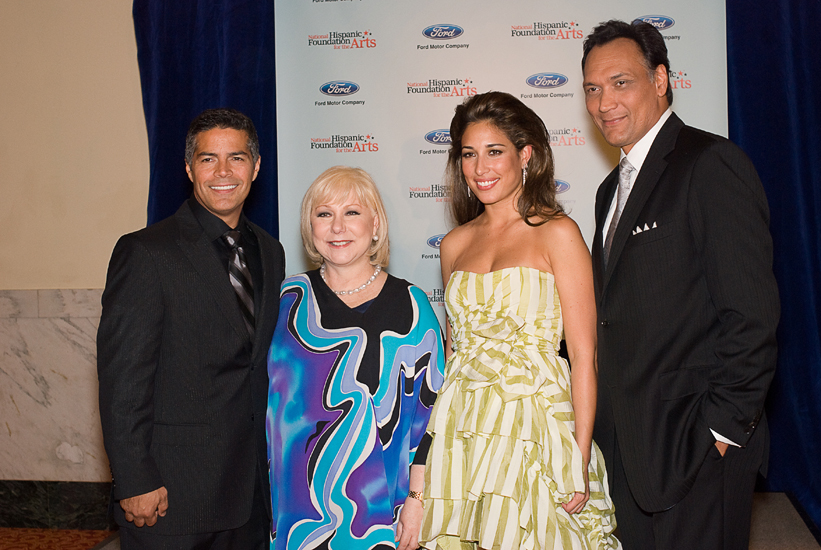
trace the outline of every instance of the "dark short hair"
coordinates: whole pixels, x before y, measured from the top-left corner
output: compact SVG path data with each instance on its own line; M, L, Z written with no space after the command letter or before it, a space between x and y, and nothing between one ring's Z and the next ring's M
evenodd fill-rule
M639 48L644 58L644 62L648 72L652 73L659 65L663 65L669 76L670 66L667 48L663 37L657 28L646 22L636 19L629 24L619 20L612 20L601 23L586 37L583 43L583 57L581 63L583 72L588 55L594 47L604 45L619 38L626 38L633 41ZM666 94L669 106L673 104L673 92L668 78Z
M190 167L197 144L196 139L198 134L217 128L222 129L233 129L245 132L248 137L247 146L251 154L254 165L259 157L259 139L253 123L250 118L239 111L229 108L217 108L215 109L208 109L199 114L191 123L187 133L185 147L185 161Z
M502 132L520 152L528 144L533 148L527 168L527 181L518 200L517 209L527 225L539 225L562 214L563 210L556 200L553 157L549 142L549 134L541 118L521 101L508 93L500 92L488 92L467 98L461 105L457 106L450 127L451 142L445 176L451 198L451 216L458 226L473 220L484 211L484 205L474 196L469 195L462 168L462 138L468 126L473 123L486 122ZM534 217L538 218L535 223L529 220Z

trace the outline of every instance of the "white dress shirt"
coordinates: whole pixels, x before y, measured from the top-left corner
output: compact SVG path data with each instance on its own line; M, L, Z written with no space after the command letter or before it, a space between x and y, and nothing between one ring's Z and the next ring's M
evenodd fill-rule
M627 188L628 198L634 184L649 151L653 143L661 128L673 112L669 107L661 116L654 126L635 144L628 154L625 154L623 150L620 151L620 160L627 156L629 162L635 169L630 175L630 181ZM609 210L602 229L602 233L603 243L606 238L607 232L616 209L617 203L618 193L614 193Z

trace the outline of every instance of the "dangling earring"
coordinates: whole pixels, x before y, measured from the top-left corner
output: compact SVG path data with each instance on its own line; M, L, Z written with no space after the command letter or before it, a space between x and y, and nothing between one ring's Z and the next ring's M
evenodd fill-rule
M467 192L469 199L471 196L471 194L470 190L469 185L466 184L467 188Z
M524 186L526 182L527 176L527 166L525 165L522 170L522 186Z

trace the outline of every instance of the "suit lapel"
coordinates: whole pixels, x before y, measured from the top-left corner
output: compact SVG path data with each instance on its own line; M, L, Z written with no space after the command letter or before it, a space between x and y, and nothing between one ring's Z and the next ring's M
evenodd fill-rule
M226 270L221 264L213 249L213 245L204 232L186 202L175 215L178 221L180 229L180 236L176 242L198 273L203 287L203 293L215 301L217 308L226 318L232 327L241 338L248 338L248 332L238 306L236 294L230 284Z
M279 295L279 288L275 288L277 277L276 254L271 241L260 236L256 225L249 223L252 231L256 232L259 245L262 268L262 289L261 293L255 293L255 297L259 297L255 300L256 316L256 326L253 351L254 359L261 348L267 353L270 342L260 342L262 335L270 333L267 326L272 320L276 319L278 314L277 299Z
M610 250L610 254L603 280L603 289L605 289L619 261L622 252L628 239L631 235L645 204L655 188L668 164L665 158L674 148L679 131L683 126L683 122L673 113L659 132L651 147L634 184L626 203L614 235Z
M597 194L595 215L596 225L593 242L591 247L594 272L596 280L596 284L601 287L603 280L603 237L602 235L608 211L617 187L618 175L618 169L614 168L601 185Z

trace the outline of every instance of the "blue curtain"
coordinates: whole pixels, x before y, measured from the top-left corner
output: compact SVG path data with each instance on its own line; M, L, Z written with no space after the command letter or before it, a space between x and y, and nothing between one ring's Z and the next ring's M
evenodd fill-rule
M744 149L757 167L769 199L775 255L775 272L782 302L782 313L778 336L779 351L777 371L768 398L767 410L772 436L770 467L765 487L770 490L790 492L797 498L817 526L821 527L821 338L821 133L821 36L817 26L821 18L821 0L779 0L751 3L746 0L727 0L727 22L730 138Z
M775 271L782 299L782 316L779 332L779 362L767 406L772 436L770 468L765 488L794 494L817 526L821 526L821 377L821 244L821 57L821 34L815 26L821 21L821 0L778 0L750 3L745 0L727 0L727 19L730 138L747 152L759 171L770 202L775 253ZM274 34L274 0L188 0L184 2L157 0L135 0L133 7L151 163L148 219L150 224L172 214L191 191L183 166L184 137L189 121L204 108L220 106L236 107L254 119L261 140L262 167L245 210L250 218L277 236Z
M245 211L249 218L273 235L278 237L277 175L275 101L274 0L134 0L133 11L145 115L149 141L150 177L148 220L149 225L171 215L191 194L191 186L184 169L184 139L190 121L205 108L232 107L248 115L254 122L260 138L261 169L246 203Z

